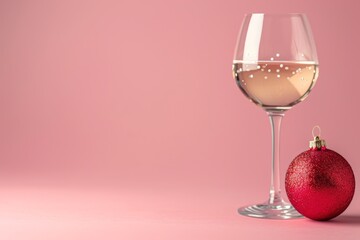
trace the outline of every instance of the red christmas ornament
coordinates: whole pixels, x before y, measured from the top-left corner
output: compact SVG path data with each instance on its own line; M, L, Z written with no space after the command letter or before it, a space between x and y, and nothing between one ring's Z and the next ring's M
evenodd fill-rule
M298 155L291 163L287 171L285 186L289 200L296 210L304 216L314 220L324 221L335 217L341 214L349 205L353 197L355 189L355 178L351 166L341 155L334 151L326 148L325 141L316 136L313 141L310 141L310 149Z

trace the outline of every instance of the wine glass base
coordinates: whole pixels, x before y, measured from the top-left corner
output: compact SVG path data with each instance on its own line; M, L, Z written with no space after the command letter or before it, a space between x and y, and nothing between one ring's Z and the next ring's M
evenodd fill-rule
M287 203L283 202L279 203L281 204L270 204L268 203L252 205L244 207L239 208L238 211L239 214L250 217L268 219L292 219L303 218L303 216L298 212L297 212L293 206Z

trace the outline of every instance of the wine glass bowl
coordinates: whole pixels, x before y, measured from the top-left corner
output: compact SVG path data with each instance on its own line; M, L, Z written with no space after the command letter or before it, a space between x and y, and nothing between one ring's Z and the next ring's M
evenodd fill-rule
M243 215L252 217L276 219L289 219L303 217L291 205L283 201L281 194L279 166L280 162L279 157L280 150L279 145L281 121L285 112L306 98L314 86L318 77L319 71L316 49L309 23L304 14L271 14L256 13L246 15L238 36L233 63L233 76L244 95L254 103L266 111L270 119L272 134L272 156L271 173L270 194L269 199L265 203L252 205L239 208L238 212Z

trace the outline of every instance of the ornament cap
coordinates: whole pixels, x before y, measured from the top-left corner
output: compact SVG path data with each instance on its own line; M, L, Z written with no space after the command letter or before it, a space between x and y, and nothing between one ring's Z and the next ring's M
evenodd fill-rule
M321 149L325 147L326 147L326 143L325 140L321 139L320 138L319 136L315 136L313 141L310 141L309 143L309 147L312 149Z
M314 138L314 140L309 142L309 147L312 149L322 149L326 147L326 143L325 140L321 139L320 138L321 133L321 129L319 125L315 125L312 130L312 134ZM316 133L317 131L317 135Z

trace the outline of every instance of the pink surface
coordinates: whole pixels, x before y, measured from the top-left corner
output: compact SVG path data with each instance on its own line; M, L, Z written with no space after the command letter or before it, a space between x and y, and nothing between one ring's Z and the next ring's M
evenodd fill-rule
M288 112L283 122L281 167L283 176L291 160L299 153L306 150L313 126L319 124L329 147L343 155L350 163L358 180L360 172L358 137L360 131L358 106L360 85L357 75L360 36L357 24L360 20L358 1L291 1L285 0L263 1L163 1L0 1L0 182L0 239L48 239L99 239L108 233L107 239L259 239L289 236L293 239L358 239L360 219L360 198L357 189L352 203L344 215L327 224L305 220L281 221L266 221L241 217L236 214L236 207L266 199L270 180L270 127L265 113L247 100L238 89L231 75L231 66L236 37L244 14L250 12L304 12L308 15L317 44L320 66L320 77L313 91L305 101Z
M128 191L110 191L102 189L80 190L71 188L63 189L19 187L6 188L2 186L0 205L1 214L0 219L1 239L134 239L240 239L305 239L358 239L360 221L353 215L343 215L329 222L317 222L307 219L283 221L275 220L265 220L241 217L236 214L234 210L238 204L233 194L214 195L213 193L193 193L186 196L173 191L167 193L155 191L148 192Z

